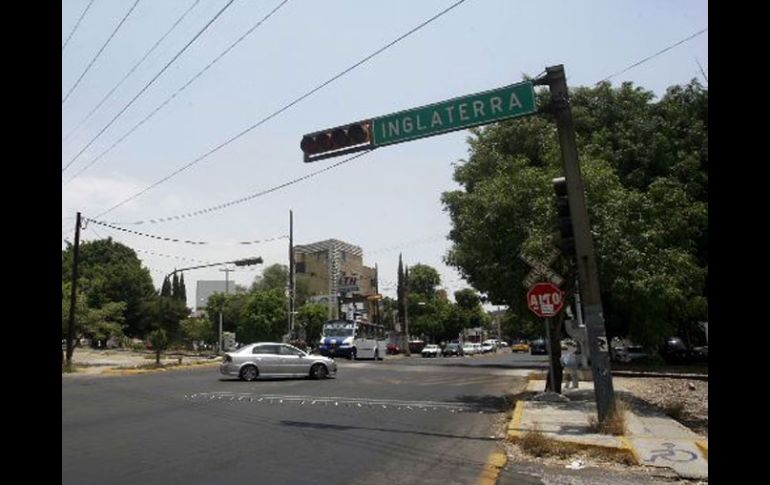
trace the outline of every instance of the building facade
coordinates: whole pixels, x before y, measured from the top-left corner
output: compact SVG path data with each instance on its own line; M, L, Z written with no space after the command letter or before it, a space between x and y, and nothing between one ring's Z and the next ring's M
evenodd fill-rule
M365 316L371 321L377 321L375 299L377 295L377 276L375 268L368 267L363 264L363 252L360 247L335 239L331 239L304 245L294 246L295 256L295 269L297 282L304 281L307 285L311 301L328 305L329 311L329 319L344 318L353 319L357 316Z

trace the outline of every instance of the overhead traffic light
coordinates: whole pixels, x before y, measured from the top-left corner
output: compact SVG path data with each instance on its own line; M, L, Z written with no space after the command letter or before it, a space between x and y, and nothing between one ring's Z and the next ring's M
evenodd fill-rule
M558 225L561 238L560 246L563 254L567 257L571 257L575 255L575 244L573 227L571 218L569 202L567 192L566 178L561 177L552 180L556 198L556 204L558 220Z
M309 162L371 148L372 143L371 134L371 121L367 120L304 135L301 141L300 146L304 154L304 161Z
M261 257L257 257L255 258L251 258L239 260L238 260L233 263L237 266L246 266L264 263Z

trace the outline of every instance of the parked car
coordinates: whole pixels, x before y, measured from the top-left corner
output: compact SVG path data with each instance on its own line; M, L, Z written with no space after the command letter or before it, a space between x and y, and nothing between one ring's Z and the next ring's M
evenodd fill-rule
M482 353L488 353L495 352L497 351L497 347L495 342L490 341L486 341L481 344L481 347Z
M450 356L463 356L464 354L462 346L457 342L449 342L445 347L442 352L443 357Z
M529 343L523 340L515 342L514 342L511 347L512 352L528 352L530 351L530 347Z
M472 342L464 342L462 346L462 350L464 355L474 355L479 352Z
M532 341L529 346L531 355L548 355L547 347L546 343L544 339L537 339Z
M439 346L435 344L428 344L423 348L421 353L423 357L437 357L441 355L441 350Z
M386 353L390 355L392 355L399 354L401 351L401 347L396 344L392 343L388 343L386 347Z
M611 340L610 349L610 357L613 361L626 363L634 361L648 359L650 356L641 345L635 344L627 339L622 339L615 337Z
M697 346L689 347L680 337L668 337L664 342L660 349L661 355L666 362L670 364L708 362L708 346Z
M409 347L410 353L421 353L422 350L425 345L425 342L421 340L412 340L410 341L409 342Z
M262 377L309 377L320 379L336 375L337 371L337 364L332 358L309 354L297 348L287 344L272 342L261 342L247 345L225 354L220 367L220 372L225 375L236 377L246 381L252 381Z

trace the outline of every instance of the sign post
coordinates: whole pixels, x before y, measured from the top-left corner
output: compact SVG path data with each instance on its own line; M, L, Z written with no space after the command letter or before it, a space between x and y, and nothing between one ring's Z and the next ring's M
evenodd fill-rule
M544 320L546 328L546 334L550 364L549 369L551 385L551 389L555 392L556 387L555 374L555 361L552 350L554 345L551 341L551 335L550 331L551 317L555 316L562 310L564 303L564 292L552 283L546 282L542 282L534 284L527 294L527 302L529 309Z

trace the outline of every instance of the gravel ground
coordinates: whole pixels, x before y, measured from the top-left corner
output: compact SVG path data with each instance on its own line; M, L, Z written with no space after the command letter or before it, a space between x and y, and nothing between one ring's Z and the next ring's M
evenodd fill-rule
M617 377L612 380L617 383L617 385L629 390L633 397L629 402L632 407L640 409L653 408L667 414L706 439L708 438L708 381L673 378L650 378L646 377L624 378Z

